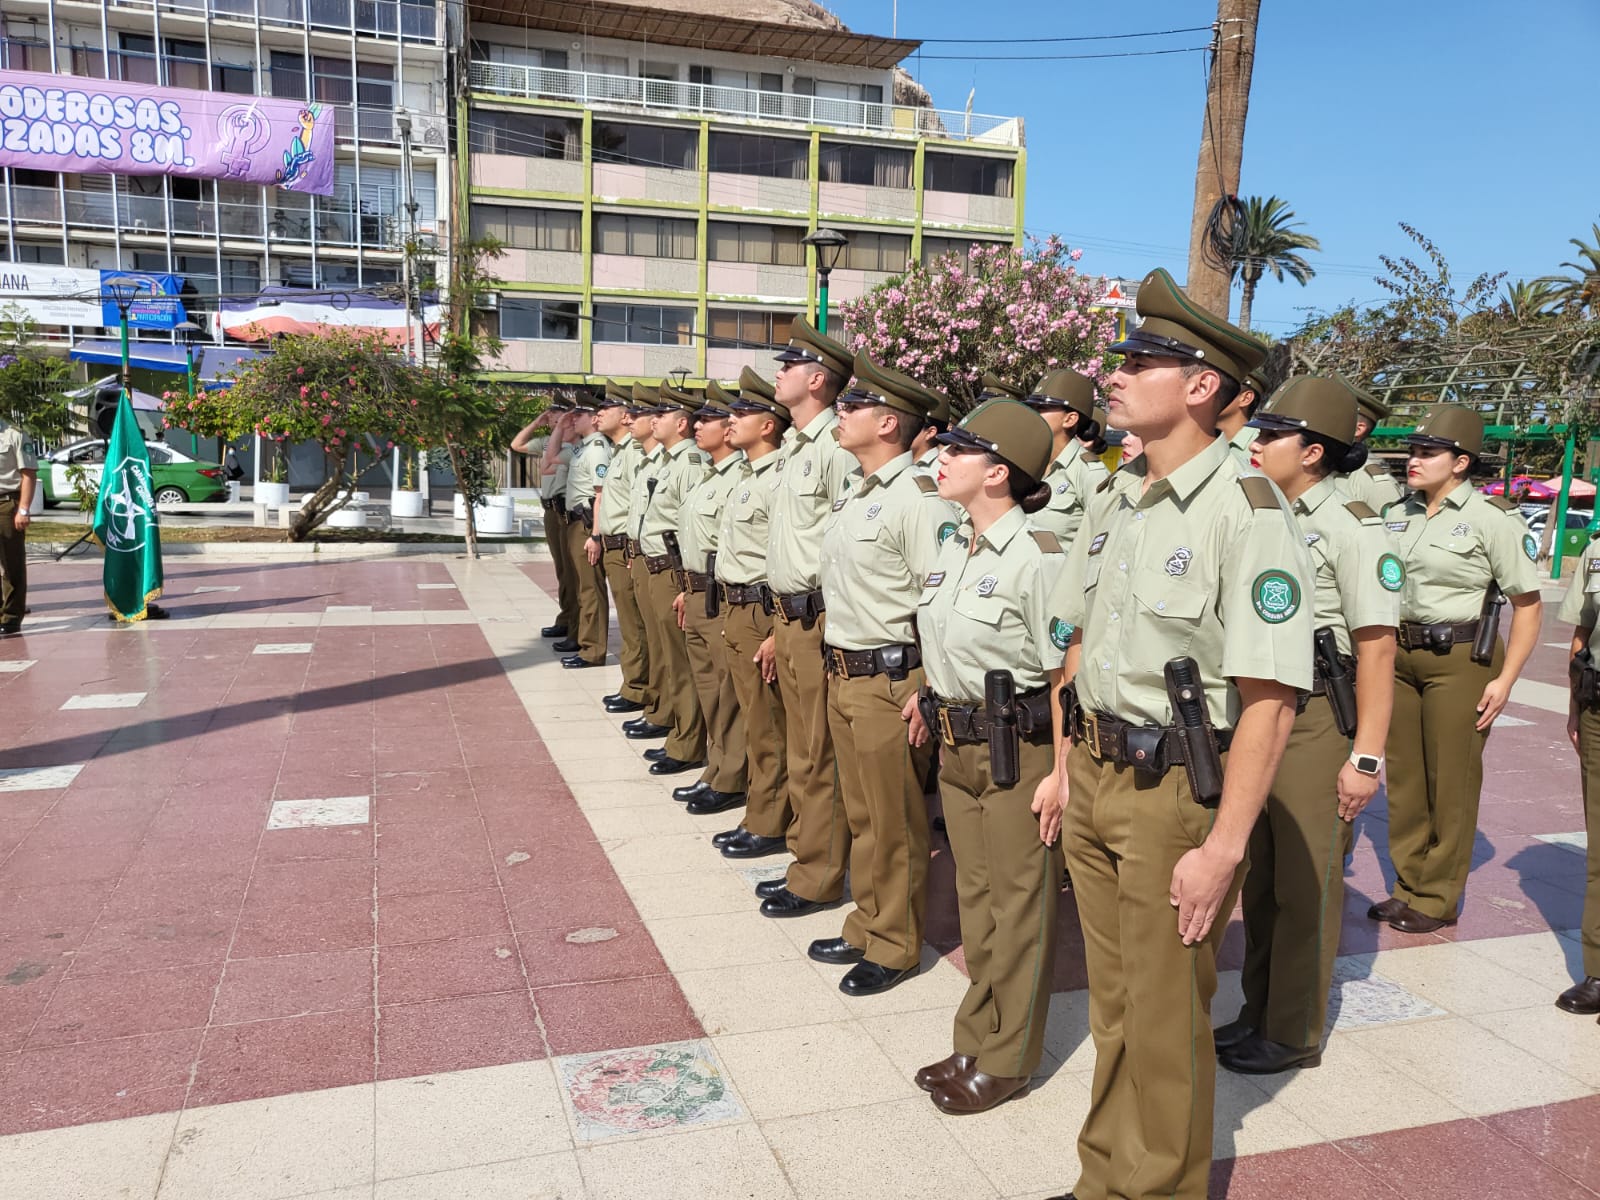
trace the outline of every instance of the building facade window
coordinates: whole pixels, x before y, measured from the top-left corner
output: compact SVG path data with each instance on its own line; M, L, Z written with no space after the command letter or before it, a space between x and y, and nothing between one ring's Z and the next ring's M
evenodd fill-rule
M581 214L576 211L539 209L514 206L473 204L470 224L474 238L492 237L509 247L518 249L575 252L581 251Z
M651 345L688 345L692 344L694 309L687 307L604 303L596 303L594 310L593 339L598 342L620 342Z
M469 116L469 147L471 152L574 161L580 160L582 155L580 124L572 119L538 114L472 109Z
M1013 165L1011 161L997 158L929 152L925 155L924 172L924 190L960 193L1009 199L1013 194Z
M889 233L851 231L849 244L845 247L838 265L843 268L881 272L904 272L909 260L911 240L909 236Z
M969 259L975 248L990 246L1006 246L1010 243L994 240L981 239L973 240L954 238L934 237L925 235L922 240L921 261L924 266L929 266L939 259L951 254L959 255L963 259Z
M710 171L716 172L800 180L806 179L809 154L809 143L794 139L745 134L725 133L712 131L709 142Z
M822 182L902 189L909 189L912 184L914 153L909 150L865 144L822 143L819 153L819 177Z
M696 170L698 154L698 131L688 128L646 125L597 120L593 123L592 136L593 161L687 170Z
M805 251L801 240L807 231L800 226L779 226L751 223L712 221L709 225L708 257L710 261L792 266L805 266Z
M13 262L50 265L64 265L65 259L63 248L58 244L49 244L17 242Z
M570 341L577 340L579 333L579 307L577 302L513 297L502 294L499 305L499 325L501 338L512 340L553 340Z
M693 259L697 257L696 222L692 220L638 215L597 214L594 218L594 249L596 253L660 258Z
M789 337L795 314L731 309L709 309L708 314L709 347L713 349L760 349L787 344Z

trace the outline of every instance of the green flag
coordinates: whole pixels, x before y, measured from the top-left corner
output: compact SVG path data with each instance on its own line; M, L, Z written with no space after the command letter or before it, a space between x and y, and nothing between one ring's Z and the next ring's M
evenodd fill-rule
M104 589L107 606L118 620L135 621L146 618L148 602L162 594L163 579L159 527L153 496L147 450L130 401L128 390L122 390L100 481L93 526L94 539L105 549Z

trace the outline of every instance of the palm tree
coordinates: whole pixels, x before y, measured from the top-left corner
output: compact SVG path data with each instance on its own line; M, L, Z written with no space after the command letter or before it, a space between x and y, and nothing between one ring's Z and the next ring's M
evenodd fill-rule
M1316 270L1296 251L1321 249L1319 239L1299 231L1293 222L1294 214L1285 201L1274 197L1243 197L1243 211L1234 226L1230 279L1237 278L1241 286L1239 326L1249 329L1256 286L1267 272L1281 282L1286 275L1304 286L1314 275Z
M1568 239L1578 249L1577 262L1564 262L1560 264L1577 272L1578 276L1547 276L1537 282L1550 284L1554 291L1552 298L1561 308L1573 312L1600 313L1600 223L1591 227L1596 244L1590 245L1577 238Z
M1513 320L1524 321L1545 314L1560 302L1559 288L1547 278L1541 278L1530 281L1522 280L1506 284L1503 302Z

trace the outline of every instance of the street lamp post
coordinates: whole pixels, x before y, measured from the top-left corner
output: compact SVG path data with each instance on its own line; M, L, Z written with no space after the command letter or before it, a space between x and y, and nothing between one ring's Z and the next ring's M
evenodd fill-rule
M803 244L811 246L815 251L819 293L819 306L818 331L827 334L829 281L831 273L849 240L842 232L831 228L821 227L801 240Z
M119 313L120 325L120 352L121 364L120 379L122 388L131 398L129 327L130 310L138 294L139 288L136 282L128 280L117 280L108 283L106 287Z
M690 369L686 368L674 368L668 372L673 381L674 387L681 392L690 373Z
M197 378L195 362L195 344L202 330L202 326L189 318L175 325L175 331L182 335L186 354L186 394L191 406L197 395ZM191 430L191 453L198 453L198 440Z

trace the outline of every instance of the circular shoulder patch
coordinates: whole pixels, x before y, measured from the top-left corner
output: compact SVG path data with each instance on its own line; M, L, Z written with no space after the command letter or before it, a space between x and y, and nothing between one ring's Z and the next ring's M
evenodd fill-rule
M1405 578L1403 563L1397 556L1391 553L1386 553L1378 560L1377 573L1380 584L1388 591L1397 592L1402 588Z
M1530 561L1536 561L1538 554L1538 542L1530 532L1523 537L1523 548L1526 555Z
M945 542L957 532L957 525L953 522L948 521L941 524L938 529L937 534L938 541L941 545Z
M1271 569L1258 575L1252 587L1252 603L1257 614L1263 621L1274 625L1287 621L1298 612L1301 601L1300 584L1287 572L1277 569Z
M1052 644L1058 649L1063 650L1067 648L1074 627L1059 618L1052 618L1049 627L1049 636Z
M597 465L595 469L596 476L599 478L604 478L607 473L607 465L602 463Z

